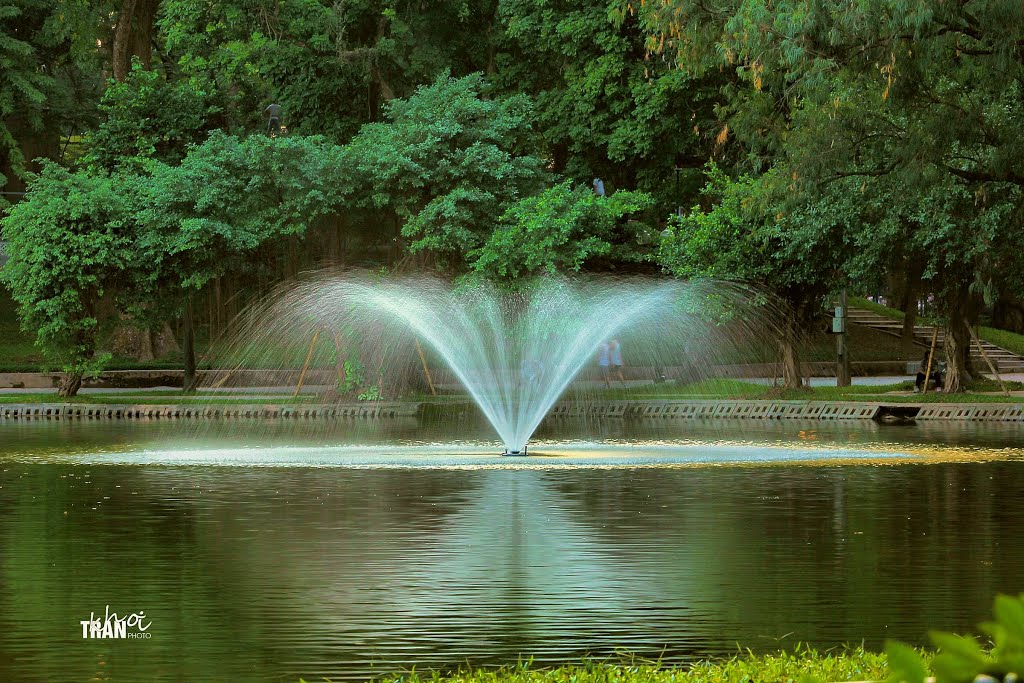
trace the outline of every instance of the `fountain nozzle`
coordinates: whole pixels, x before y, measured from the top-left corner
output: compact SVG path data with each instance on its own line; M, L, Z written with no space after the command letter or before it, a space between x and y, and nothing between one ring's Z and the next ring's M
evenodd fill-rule
M527 450L527 446L523 445L522 450L509 450L507 447L501 456L524 456L528 455Z

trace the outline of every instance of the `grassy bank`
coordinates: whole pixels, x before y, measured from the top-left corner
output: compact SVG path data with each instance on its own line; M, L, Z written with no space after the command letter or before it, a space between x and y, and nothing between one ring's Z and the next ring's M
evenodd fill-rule
M759 400L796 400L937 403L1024 402L1024 396L1006 396L1000 393L999 384L991 380L980 380L971 385L971 391L958 394L935 393L913 394L914 383L910 381L883 385L858 385L847 387L818 387L790 390L733 379L711 379L686 385L654 384L625 388L616 388L567 393L567 397L579 399L638 400L650 399ZM1024 383L1008 381L1007 386L1012 391L1024 391Z
M793 683L804 680L829 681L881 681L888 675L885 655L866 651L860 647L822 652L808 648L799 648L796 652L764 655L740 654L730 659L700 662L689 666L666 666L655 663L626 662L622 663L598 662L552 668L542 668L527 664L497 669L470 669L447 675L413 672L399 676L386 677L377 680L400 683L724 683L750 683L758 681Z
M597 400L799 400L904 403L1011 403L1024 402L1024 394L1006 396L1001 393L999 384L992 380L980 380L973 383L969 392L952 394L930 392L924 395L912 393L913 383L909 381L883 385L841 387L817 387L791 390L735 379L711 379L689 384L647 384L628 388L568 389L562 400L592 401ZM289 393L226 394L222 392L200 392L187 396L176 390L143 390L99 394L87 393L68 399L59 397L53 392L39 393L5 392L0 389L0 403L71 403L94 404L185 405L269 404L278 405L331 402L339 401L314 394L305 394L295 398ZM440 403L471 401L468 395L450 394L434 397L417 394L387 400ZM1024 392L1024 383L1007 382L1010 391ZM356 398L347 398L342 402L355 403Z
M1005 330L980 325L977 330L978 336L983 340L1014 353L1024 356L1024 335L1019 334ZM904 316L902 311L896 310L860 297L850 297L850 306L872 311L879 315L896 320L903 320ZM927 320L920 320L918 324L926 325L932 323Z
M62 403L107 405L111 404L142 405L260 405L268 404L279 405L314 403L321 401L320 396L304 395L294 398L289 394L248 395L204 394L186 395L179 391L149 391L96 394L82 394L69 398L63 398L52 392L40 393L4 393L0 389L0 404L39 404Z

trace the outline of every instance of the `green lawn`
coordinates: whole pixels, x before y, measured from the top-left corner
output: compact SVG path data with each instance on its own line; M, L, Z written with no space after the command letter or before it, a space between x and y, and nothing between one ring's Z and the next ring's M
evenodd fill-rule
M304 395L294 398L290 395L270 394L265 396L212 394L183 395L181 391L169 391L165 392L151 391L107 393L101 394L83 394L70 398L61 398L55 393L4 393L0 389L0 404L43 404L52 403L152 405L237 405L264 404L277 405L315 403L322 401L318 396Z
M983 340L1014 353L1024 356L1024 335L1005 330L984 326L980 326L977 331L978 336ZM849 300L850 306L866 309L883 316L898 320L903 320L904 316L903 312L873 302L867 299L859 297L851 297ZM919 324L930 324L927 320L922 320Z
M1024 402L1024 396L1006 396L1000 393L1000 384L991 380L983 380L973 383L969 392L958 394L939 393L896 395L888 392L912 392L914 384L910 381L885 385L856 385L848 387L818 387L790 390L733 379L711 379L689 384L653 384L634 387L576 391L567 393L567 398L622 400L684 399L721 400L796 400L928 403ZM1011 391L1024 391L1024 383L1011 382L1006 384Z
M624 388L570 389L564 394L563 400L783 400L858 401L894 403L1024 403L1024 396L1006 396L1000 393L1000 385L992 380L980 380L973 383L969 392L958 394L935 393L921 394L894 394L889 392L911 392L914 384L909 381L884 385L840 387L818 387L790 390L734 379L710 379L688 384L663 383ZM83 394L70 399L61 399L54 393L5 393L0 389L0 404L21 403L56 403L174 405L283 404L333 402L318 395L304 395L294 398L288 393L227 395L223 393L203 392L186 396L178 390L143 390L98 394ZM434 397L417 394L397 399L412 402L448 403L471 400L467 395L451 394ZM1007 382L1010 391L1024 391L1024 382Z
M864 309L875 313L879 315L897 320L902 320L905 316L903 312L874 302L868 299L861 297L849 297L848 304L851 307Z

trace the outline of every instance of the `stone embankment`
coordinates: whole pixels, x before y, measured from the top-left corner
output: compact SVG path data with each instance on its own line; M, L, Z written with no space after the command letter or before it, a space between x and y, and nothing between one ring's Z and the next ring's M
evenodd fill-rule
M1024 422L1024 404L983 403L979 404L930 404L806 401L734 400L611 400L590 402L568 401L557 403L550 412L550 418L689 419L831 420ZM51 403L39 404L0 404L0 421L23 420L160 419L385 419L404 417L448 417L477 413L473 404L458 402L427 402L366 402L353 404L239 405L205 405L199 404L165 405Z

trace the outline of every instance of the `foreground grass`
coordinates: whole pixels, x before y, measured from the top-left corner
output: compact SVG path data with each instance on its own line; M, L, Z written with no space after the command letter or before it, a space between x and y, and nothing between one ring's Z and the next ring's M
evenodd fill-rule
M410 672L402 675L385 677L377 680L398 683L748 683L760 681L795 683L808 678L820 681L881 681L888 675L885 655L869 652L860 647L823 652L801 646L796 652L764 655L740 654L730 659L700 662L689 666L670 666L652 662L594 662L550 668L538 667L528 664L492 669L467 669L450 674Z

